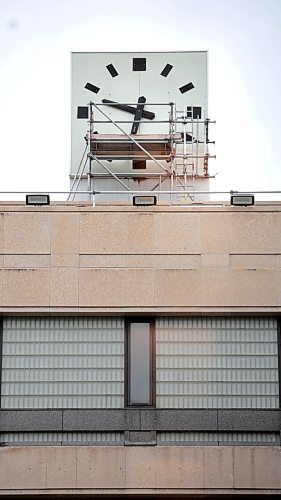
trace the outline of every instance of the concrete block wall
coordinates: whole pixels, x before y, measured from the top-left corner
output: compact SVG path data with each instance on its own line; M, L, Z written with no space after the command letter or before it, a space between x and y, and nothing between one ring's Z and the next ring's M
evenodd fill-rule
M132 494L151 495L159 494L182 495L223 494L281 494L281 447L184 447L117 447L83 447L38 447L6 448L0 450L0 495L18 494L38 494L42 495L58 494L62 495L77 494L128 495Z

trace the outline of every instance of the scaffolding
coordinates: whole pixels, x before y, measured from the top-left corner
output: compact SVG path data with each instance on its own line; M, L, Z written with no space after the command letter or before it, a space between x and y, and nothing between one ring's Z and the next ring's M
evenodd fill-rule
M139 103L115 103L111 101L95 103L91 101L88 105L88 128L85 138L86 143L81 160L75 173L71 175L71 185L68 200L74 200L82 186L87 185L87 191L95 197L99 195L101 201L105 199L102 193L106 192L109 197L114 193L118 192L119 199L130 201L135 192L153 192L158 201L165 200L171 204L186 203L194 201L197 189L200 192L200 179L208 179L215 176L209 174L209 160L216 157L210 153L209 146L216 143L209 139L209 127L216 122L201 116L201 108L190 106L177 110L175 103L145 103L150 106L164 106L168 108L167 119L161 120L149 120L135 115L132 120L113 120L111 116L104 111L104 106L112 106L121 109L126 107L135 106L136 111ZM166 133L127 133L125 127L133 124L136 128L145 127L147 123L153 123L155 128L159 127L161 131L166 127ZM98 133L96 129L100 126L113 126L114 133L108 134ZM102 188L109 179L118 185L118 191L111 183L108 189ZM136 182L142 185L143 189L135 189ZM115 166L126 165L124 172Z

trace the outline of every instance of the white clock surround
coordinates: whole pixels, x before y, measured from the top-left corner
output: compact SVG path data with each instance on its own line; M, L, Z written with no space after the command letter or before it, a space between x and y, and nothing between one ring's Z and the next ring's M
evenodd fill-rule
M144 110L155 113L155 118L151 120L142 117L136 134L131 137L138 142L139 136L169 134L170 126L169 122L170 103L174 103L174 116L180 121L187 109L200 109L200 119L187 123L184 129L182 123L176 123L175 130L178 134L184 131L196 140L193 145L187 142L185 152L183 145L177 145L177 153L190 155L183 161L181 157L173 161L159 159L155 161L147 156L145 171L133 168L132 158L92 160L90 169L93 175L89 182L89 167L86 163L82 176L80 167L80 181L77 187L79 191L89 189L105 191L120 191L120 193L97 196L97 202L131 202L131 197L120 183L107 172L112 172L119 177L122 182L132 190L147 190L153 188L158 180L152 175L171 170L180 175L171 184L171 179L161 180L161 190L179 190L179 196L173 196L173 202L178 202L198 199L198 196L181 196L184 172L186 175L184 189L209 190L209 177L204 169L204 155L206 151L204 140L204 121L207 117L207 51L194 52L157 52L119 53L115 52L85 53L78 52L72 53L71 141L71 162L70 181L71 185L81 163L82 155L86 145L85 138L90 129L87 119L77 119L77 108L81 106L85 107L92 101L108 116L109 120L94 106L92 107L94 122L91 129L99 134L121 135L123 131L130 135L134 115L102 103L103 98L136 108L139 97L143 95L146 99ZM87 83L93 85L97 93L84 88ZM160 195L159 201L171 200L171 196ZM134 67L134 62L144 62L145 66L139 66L140 70ZM109 121L111 119L118 123L122 131ZM161 74L165 68L169 71L166 77ZM189 89L185 92L180 91L185 85Z

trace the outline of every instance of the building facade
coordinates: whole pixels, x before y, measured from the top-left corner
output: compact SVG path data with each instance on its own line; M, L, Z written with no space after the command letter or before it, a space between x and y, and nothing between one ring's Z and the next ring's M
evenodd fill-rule
M246 207L233 207L226 203L178 206L161 205L148 207L118 205L93 207L88 202L56 203L44 207L2 202L0 225L1 265L1 336L0 495L164 496L281 495L280 400L281 204L272 202Z

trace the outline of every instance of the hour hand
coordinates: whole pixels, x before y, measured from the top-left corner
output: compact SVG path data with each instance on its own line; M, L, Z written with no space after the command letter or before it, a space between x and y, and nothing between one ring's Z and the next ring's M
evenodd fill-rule
M102 103L106 104L110 104L111 106L116 108L127 112L131 114L135 115L136 111L137 108L124 104L120 104L114 101L106 99L102 99ZM143 110L142 113L141 117L152 120L153 119L155 118L155 114L154 113L149 111Z
M140 124L140 122L144 108L145 102L146 102L146 98L143 96L142 96L138 98L138 104L136 110L135 109L134 121L132 125L131 134L137 134L138 129Z

